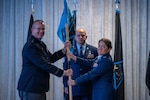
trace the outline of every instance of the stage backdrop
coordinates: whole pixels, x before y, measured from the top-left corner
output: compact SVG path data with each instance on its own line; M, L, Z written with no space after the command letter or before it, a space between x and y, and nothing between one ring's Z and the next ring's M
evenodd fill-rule
M150 0L120 0L120 12L121 10L120 16L122 32L123 55L124 63L124 74L125 96L125 100L150 100L150 96L148 94L148 90L145 84L145 79L148 53L150 49ZM0 100L19 100L18 93L16 88L19 76L21 71L22 59L21 53L23 45L26 42L29 22L31 11L31 0L0 0ZM104 37L109 38L112 42L114 47L115 35L115 0L79 0L78 5L76 5L77 15L77 28L82 27L86 29L88 37L87 42L92 45L97 46L98 40ZM34 0L34 11L35 11L33 15L34 19L41 19L45 21L46 28L46 32L45 36L43 40L47 45L50 51L53 52L59 50L64 46L57 36L57 31L59 23L63 9L63 0ZM47 94L47 100L63 100L63 88L62 79L55 76L51 75L50 84L50 90ZM71 10L74 10L73 0L67 0ZM54 64L61 68L62 68L63 58ZM112 57L113 55L114 49L111 51Z

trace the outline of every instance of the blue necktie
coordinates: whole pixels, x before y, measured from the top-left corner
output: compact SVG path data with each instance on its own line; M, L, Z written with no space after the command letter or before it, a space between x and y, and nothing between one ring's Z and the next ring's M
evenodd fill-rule
M83 57L83 49L82 51L83 47L81 45L80 50L80 57Z

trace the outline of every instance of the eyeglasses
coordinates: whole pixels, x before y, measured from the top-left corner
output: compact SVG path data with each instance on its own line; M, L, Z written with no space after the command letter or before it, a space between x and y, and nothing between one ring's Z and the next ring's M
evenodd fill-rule
M45 28L33 28L39 30L43 30L44 32Z

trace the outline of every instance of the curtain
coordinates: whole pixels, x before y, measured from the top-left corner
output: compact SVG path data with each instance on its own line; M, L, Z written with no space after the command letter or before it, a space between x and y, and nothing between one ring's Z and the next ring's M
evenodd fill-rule
M120 0L120 4L119 6L121 13L120 15L122 31L123 54L124 64L124 70L125 100L150 100L150 96L148 94L148 90L145 84L145 80L146 70L148 55L150 48L150 0ZM31 6L32 0L0 0L0 100L19 100L17 88L18 79L20 75L22 64L22 58L21 51L22 53L22 48L26 41L30 17L30 15L32 12ZM104 37L109 38L112 42L114 47L115 35L115 0L77 0L78 4L74 7L73 0L68 0L68 4L71 10L77 9L77 28L81 27L86 29L88 37L86 42L97 47L98 43L98 40ZM62 12L63 12L63 0L34 0L34 19L40 19L44 20L46 27L45 35L43 41L47 44L48 48L52 53L62 48L63 44L59 39L57 35L57 31ZM63 100L63 86L62 79L50 74L50 89L47 93L47 100ZM63 60L65 59L61 59L54 64L60 68L62 68ZM114 48L111 52L112 57L114 54Z

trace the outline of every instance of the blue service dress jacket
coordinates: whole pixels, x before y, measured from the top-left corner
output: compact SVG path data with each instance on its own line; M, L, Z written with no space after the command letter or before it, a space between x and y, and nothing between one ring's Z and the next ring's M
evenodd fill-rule
M72 87L72 92L73 96L90 96L92 93L92 82L90 81L86 82L85 82ZM90 66L86 67L88 66L81 66L78 64L73 62L75 61L71 60L70 62L70 66L73 71L72 79L75 79L79 77L92 69L91 68ZM98 53L97 52L97 48L88 44L86 44L85 48L85 52L82 57L88 59L95 59L93 58L97 57ZM81 56L78 53L77 46L75 45L76 46L72 49L72 53L77 56ZM67 80L68 82L68 77L64 76L63 79L64 87L68 87ZM68 69L68 65L66 57L65 60L63 64L63 68L66 69Z
M25 44L22 51L22 55L23 61L21 74L19 79L17 89L20 91L22 91L34 93L43 93L48 91L49 89L49 77L50 79L49 73L51 73L59 77L61 77L63 74L63 70L51 64L52 63L56 61L65 56L61 49L53 54L50 53L45 44L41 41L37 39L33 36L31 36L29 40Z
M86 66L92 66L92 70L76 79L75 78L75 83L77 84L81 83L85 81L92 80L92 100L114 100L114 90L112 81L113 79L113 67L114 67L112 59L110 55L111 54L105 54L107 55L100 56L98 60L97 58L94 60L89 60L83 59L78 57L76 61L76 63Z

